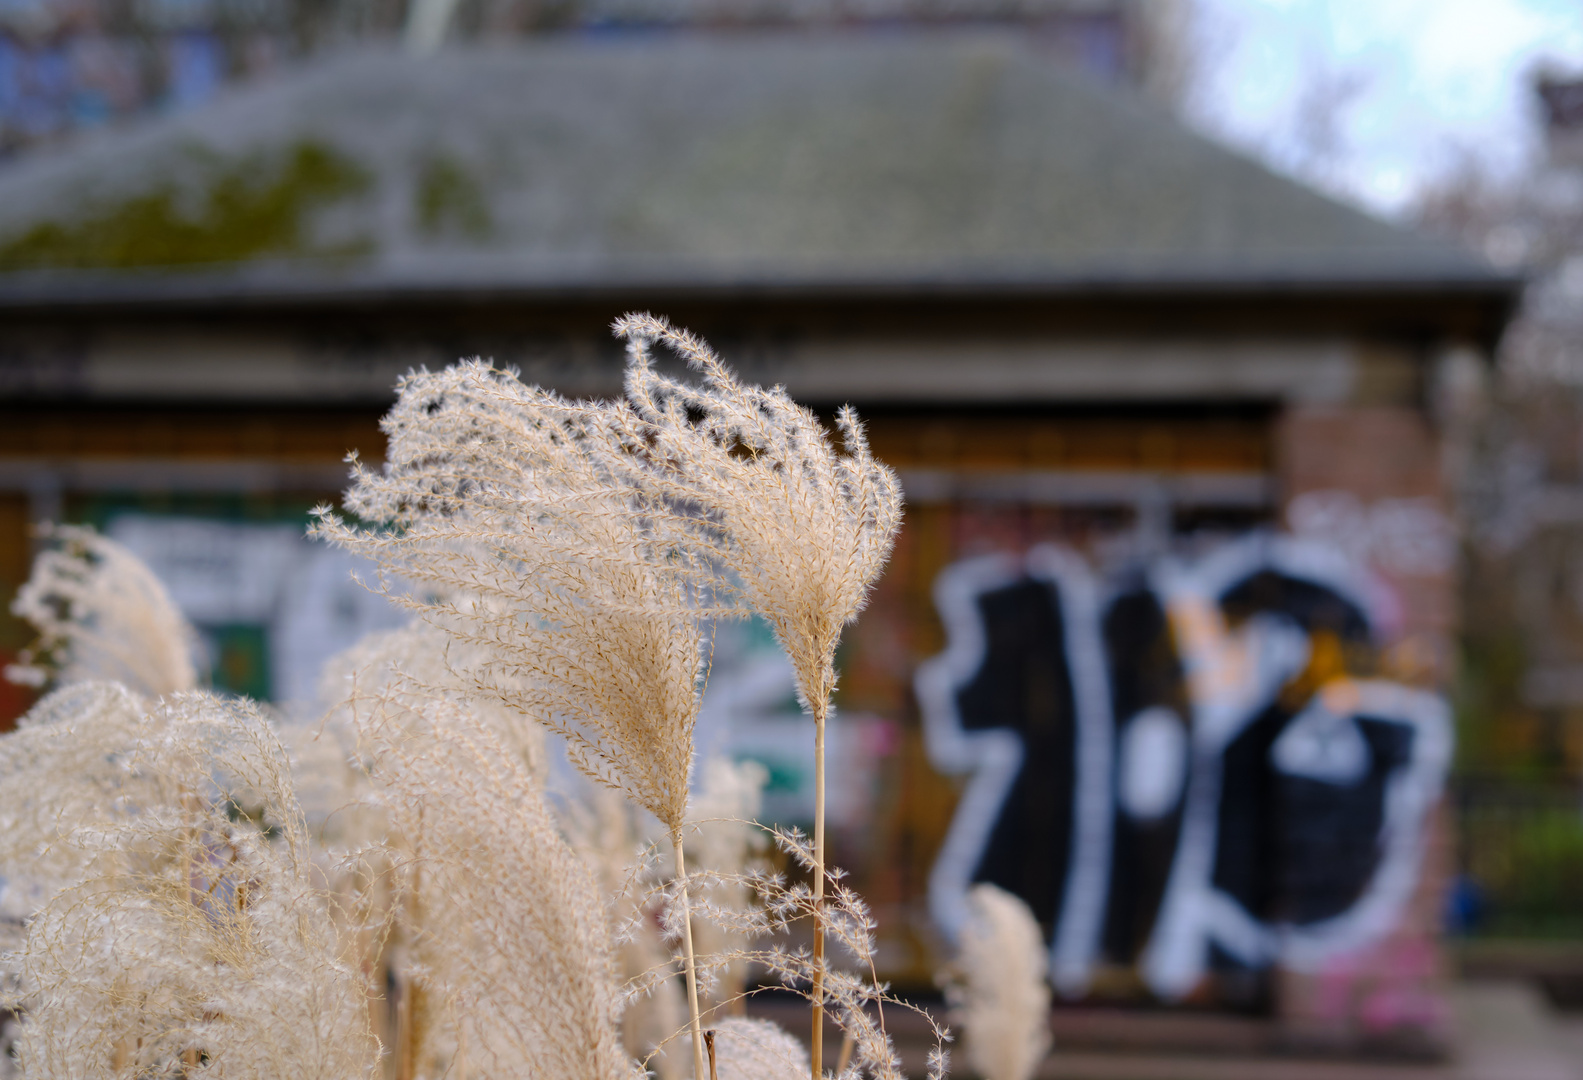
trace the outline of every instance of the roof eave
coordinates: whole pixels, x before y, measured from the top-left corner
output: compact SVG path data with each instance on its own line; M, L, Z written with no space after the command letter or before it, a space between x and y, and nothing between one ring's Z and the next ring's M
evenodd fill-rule
M1122 268L1072 271L980 269L902 272L759 273L752 270L687 270L668 272L531 272L507 275L427 277L404 275L307 272L282 266L227 273L166 271L53 271L0 273L0 311L15 313L49 310L328 307L394 303L528 302L643 294L716 300L733 299L859 302L876 300L937 299L1224 296L1322 296L1410 294L1515 301L1525 285L1524 276L1469 266L1407 272L1355 270L1206 269L1131 271Z

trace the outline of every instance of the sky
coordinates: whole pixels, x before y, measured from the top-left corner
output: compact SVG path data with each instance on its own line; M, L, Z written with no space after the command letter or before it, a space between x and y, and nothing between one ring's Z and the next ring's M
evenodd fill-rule
M1423 188L1472 162L1498 180L1514 177L1539 149L1530 76L1542 63L1583 76L1583 0L1191 0L1195 72L1186 104L1189 115L1203 129L1333 193L1387 215L1407 214Z

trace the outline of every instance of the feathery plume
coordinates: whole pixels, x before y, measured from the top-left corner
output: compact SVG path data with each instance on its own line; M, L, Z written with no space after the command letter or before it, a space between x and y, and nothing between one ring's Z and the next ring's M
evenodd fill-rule
M40 699L12 732L0 736L0 950L20 942L23 925L53 894L78 882L89 872L90 853L72 838L81 829L109 830L158 796L158 778L132 766L132 753L149 730L148 701L117 683L83 682L65 686Z
M357 721L372 757L370 771L397 837L382 862L404 878L397 890L408 899L398 914L413 945L413 986L423 989L422 998L411 1002L413 1076L517 1076L550 1080L633 1077L640 1071L621 1049L618 1027L620 1003L603 904L589 869L560 836L530 772L484 722L463 704L398 681L373 700L359 704Z
M838 453L812 411L795 403L783 389L742 385L702 340L649 314L630 314L616 321L613 331L628 342L627 396L642 427L629 436L660 465L650 479L677 504L696 508L691 537L701 555L725 569L746 603L769 622L796 670L800 698L815 720L815 961L821 960L825 942L820 903L825 889L824 757L825 724L835 683L834 656L844 626L857 616L889 555L901 520L901 491L895 475L872 456L855 411L845 406L835 416L846 454ZM703 377L701 386L664 377L655 371L649 349L657 342L670 347ZM822 971L815 963L811 1076L819 1080L822 1070Z
M675 979L675 959L661 931L665 892L653 886L660 862L632 807L620 794L602 786L588 785L557 804L562 829L575 851L592 870L605 898L616 961L625 990L626 1007L622 1019L623 1044L630 1055L640 1059L663 1080L679 1080L687 1072L680 1055L672 1052L671 1041L689 1026L684 992ZM704 934L703 925L694 930Z
M99 813L59 825L63 840L82 849L89 872L56 895L28 923L26 939L14 959L20 973L18 1059L21 1073L33 1080L58 1077L183 1075L201 1065L206 1075L251 1080L290 1075L325 1080L371 1078L377 1049L363 1021L361 984L341 959L334 929L320 894L312 886L304 826L291 790L284 751L257 707L200 693L171 694L145 712L131 747L113 743L121 768L139 781L139 800L112 818Z
M93 679L119 682L138 693L153 697L194 689L197 679L190 648L194 634L153 572L126 548L86 527L54 526L43 534L59 544L36 557L31 575L13 601L12 612L35 626L40 639L4 671L11 681L40 687L52 679L61 684Z
M808 1053L801 1043L778 1025L766 1020L731 1017L714 1024L714 1040L718 1080L802 1080L811 1068Z
M987 1080L1030 1080L1049 1049L1050 992L1047 983L1047 952L1036 919L1021 899L995 886L980 883L968 895L969 918L961 936L959 956L943 974L947 997L964 1035L964 1050L970 1067Z
M472 673L487 669L491 656L486 648L465 643L419 618L400 629L371 632L350 648L328 660L320 672L318 697L329 709L319 726L336 730L344 740L347 735L357 737L351 713L357 701L373 698L398 683L408 690L419 689L425 694L465 703L542 785L549 774L546 729L491 695L476 694Z
M486 665L468 672L475 689L564 735L570 760L597 781L622 791L673 829L684 820L703 651L699 604L704 576L654 525L641 492L615 475L616 444L605 408L577 405L475 360L403 378L398 402L381 424L390 439L383 473L356 466L346 508L384 528L359 529L321 508L316 532L435 592L434 599L395 597L461 641L490 651Z
M396 598L460 641L486 651L487 659L471 671L472 689L562 734L570 761L597 781L622 792L658 818L670 832L683 910L688 902L683 834L703 662L702 626L712 575L670 535L671 516L645 488L630 481L629 423L616 406L579 405L472 360L433 374L421 372L402 379L398 403L381 423L389 438L385 468L378 475L358 465L345 505L380 528L360 529L321 507L317 534L359 552L436 594L433 599ZM683 923L695 1067L701 1078L703 1056L690 921Z
M615 332L628 341L627 394L657 463L653 481L668 495L698 507L691 538L699 550L727 570L746 602L769 622L796 670L804 706L814 711L827 704L836 682L832 663L842 630L866 604L869 589L888 559L901 518L901 493L895 475L872 456L854 409L840 409L835 420L846 454L839 453L815 415L781 390L741 384L704 342L657 317L634 314L616 321ZM704 377L699 387L663 376L654 369L649 348L658 341L671 347Z

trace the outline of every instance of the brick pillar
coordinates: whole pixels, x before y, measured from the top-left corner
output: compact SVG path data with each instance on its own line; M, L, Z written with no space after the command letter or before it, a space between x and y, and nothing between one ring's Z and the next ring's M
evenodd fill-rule
M1377 584L1382 611L1380 675L1418 687L1444 692L1451 678L1455 624L1455 540L1447 510L1438 437L1425 413L1409 405L1293 406L1278 420L1275 443L1285 527L1336 545L1368 566ZM1354 1048L1371 1045L1401 1051L1439 1052L1447 1046L1448 1012L1443 983L1446 967L1440 943L1442 900L1451 866L1449 816L1443 803L1431 822L1414 895L1388 937L1353 955L1337 958L1317 973L1281 972L1278 977L1278 1013L1284 1032L1292 1042Z

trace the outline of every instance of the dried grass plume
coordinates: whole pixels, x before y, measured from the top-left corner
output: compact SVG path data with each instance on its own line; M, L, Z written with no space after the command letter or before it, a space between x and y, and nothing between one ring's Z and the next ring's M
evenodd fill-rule
M963 1049L968 1065L986 1080L1030 1080L1049 1050L1050 991L1046 981L1048 959L1040 928L1026 904L1015 896L990 884L979 884L968 895L969 918L963 930L956 962L944 973L947 997L963 1036Z
M52 679L61 684L92 679L118 682L139 693L153 697L194 689L198 681L190 650L195 635L159 580L145 564L123 546L83 526L55 526L43 534L57 544L36 557L31 575L15 597L11 611L34 626L40 637L4 674L13 681L39 687Z
M286 1076L331 1080L372 1077L377 1049L367 1027L362 981L344 959L323 895L313 885L305 829L291 789L284 749L256 707L199 693L171 694L144 713L133 743L111 742L121 768L140 779L137 801L116 814L91 813L74 828L60 821L58 841L81 849L86 870L79 881L56 893L28 923L26 939L14 957L22 1018L17 1044L19 1070L29 1078L185 1076L200 1067L206 1076L254 1080Z

